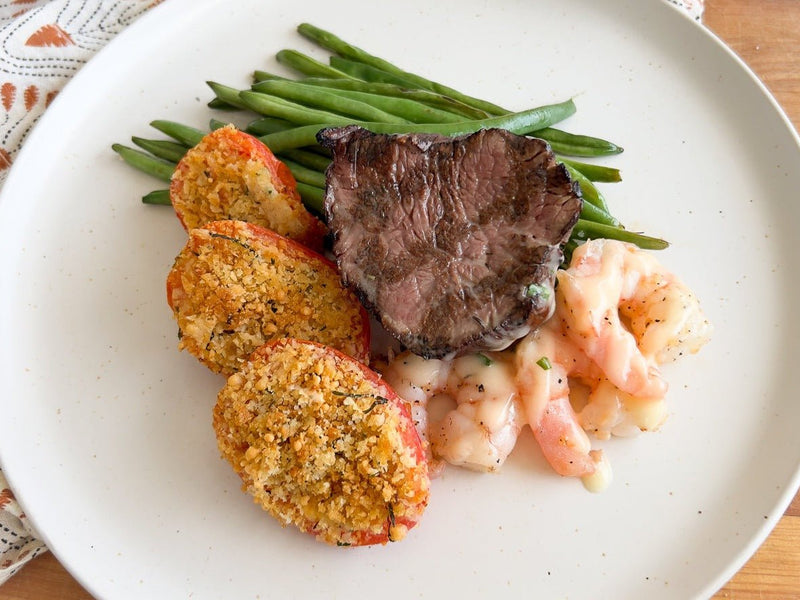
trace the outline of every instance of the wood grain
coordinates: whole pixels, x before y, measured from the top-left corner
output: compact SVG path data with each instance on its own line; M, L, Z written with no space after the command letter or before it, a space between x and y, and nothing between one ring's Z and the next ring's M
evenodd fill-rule
M723 40L757 73L774 95L796 127L800 126L800 0L706 0L705 24ZM800 495L798 495L765 543L737 575L714 596L714 600L783 600L800 599ZM52 554L47 553L34 560L0 588L0 600L88 600L92 597L65 571Z
M734 50L762 80L781 105L796 128L800 128L800 24L800 2L793 0L707 0L704 23ZM767 540L740 572L714 596L714 600L785 600L800 599L800 494L798 494Z

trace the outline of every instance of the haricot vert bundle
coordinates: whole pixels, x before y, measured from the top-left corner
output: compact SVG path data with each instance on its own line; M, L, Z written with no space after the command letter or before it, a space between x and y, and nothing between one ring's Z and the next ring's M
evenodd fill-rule
M515 112L407 71L348 43L331 33L304 22L296 31L332 54L328 65L293 49L282 49L276 55L277 62L300 75L293 79L260 70L254 70L252 88L241 90L215 82L207 82L215 96L208 104L213 109L250 113L254 116L242 130L257 137L288 167L297 181L299 194L308 208L321 216L326 168L331 160L317 142L317 133L324 128L356 124L375 133L430 133L453 136L469 134L482 129L497 128L545 140L580 187L584 201L580 217L567 246L567 254L582 241L599 237L626 241L647 249L662 249L669 245L664 240L627 230L610 212L605 198L594 183L621 181L620 172L615 168L579 161L574 158L610 156L622 152L622 147L603 139L570 133L553 127L577 111L572 100ZM208 131L165 120L152 121L151 125L171 139L159 140L132 137L137 149L118 144L111 146L129 164L168 183L182 155L206 134L227 124L224 120L211 118ZM144 196L143 201L150 204L170 204L168 190L157 190Z

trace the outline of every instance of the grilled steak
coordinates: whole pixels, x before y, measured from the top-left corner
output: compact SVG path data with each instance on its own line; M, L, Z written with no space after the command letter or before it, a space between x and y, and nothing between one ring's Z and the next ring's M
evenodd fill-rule
M456 138L425 134L382 135L354 126L322 130L317 139L334 153L328 172L324 208L333 237L333 248L344 282L352 287L389 333L417 355L440 358L474 351L503 349L551 316L555 272L562 258L561 245L566 241L578 217L582 202L577 188L545 142L494 129Z

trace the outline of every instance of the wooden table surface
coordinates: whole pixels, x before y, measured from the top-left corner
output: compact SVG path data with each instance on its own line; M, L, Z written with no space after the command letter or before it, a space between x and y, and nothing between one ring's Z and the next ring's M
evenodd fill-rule
M704 23L722 39L758 74L778 100L796 127L800 130L800 0L706 0ZM768 539L747 564L714 596L714 600L800 600L800 495L799 493ZM87 600L91 597L61 566L51 553L47 553L35 559L0 588L0 600Z

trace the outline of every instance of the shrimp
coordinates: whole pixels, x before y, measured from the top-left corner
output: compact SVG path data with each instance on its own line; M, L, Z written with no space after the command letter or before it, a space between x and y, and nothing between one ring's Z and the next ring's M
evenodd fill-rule
M601 380L591 391L584 406L577 415L580 425L597 439L608 440L611 436L630 437L642 431L656 431L665 420L667 415L665 398L641 398L621 391L607 380Z
M426 435L432 455L449 463L487 471L498 469L513 449L522 427L529 425L546 460L559 475L580 478L589 491L601 491L611 482L611 466L602 450L594 449L588 433L601 440L659 428L666 417L666 384L659 365L687 353L695 353L709 340L711 329L695 295L677 277L662 267L653 257L626 243L599 239L582 245L574 252L571 267L559 273L554 317L505 351L463 356L450 361L427 360L406 351L390 363L384 375L388 383L417 409L413 412ZM583 407L571 396L570 383L577 381L589 389ZM443 401L450 405L445 415L437 418L435 408Z
M523 424L517 398L517 389L514 384L513 367L500 352L491 356L475 354L459 357L453 361L446 392L456 403L456 407L445 414L443 418L431 424L429 430L434 453L443 458L450 464L460 465L476 470L493 471L500 468L513 449Z
M568 339L557 321L551 320L521 340L515 351L516 381L527 421L544 456L553 469L562 476L580 477L587 488L597 492L609 485L611 474L609 463L601 450L592 450L590 440L583 428L570 402L569 377L577 377L589 383L603 378L597 367Z
M444 466L441 460L433 456L428 433L428 400L445 388L447 383L451 363L445 360L433 359L425 359L410 352L405 352L393 358L383 370L382 374L385 380L394 391L410 405L412 419L423 443L432 476L438 475Z
M638 397L663 398L668 387L657 365L687 352L694 353L709 339L711 327L701 310L696 296L674 275L662 267L654 257L629 244L612 240L601 239L587 242L575 250L570 267L558 273L556 315L562 322L571 340L597 364L611 383L623 392Z
M695 354L710 340L713 328L701 309L698 298L688 287L673 274L664 270L653 256L634 248L627 256L628 269L644 274L635 292L625 303L620 304L620 313L629 320L630 329L643 355L652 357L660 364L676 360L686 354Z
M514 381L513 366L503 353L465 355L450 361L427 359L405 352L394 359L384 373L385 380L403 398L427 412L418 422L426 432L433 456L449 463L476 470L493 471L500 468L514 447L518 436L524 424ZM444 406L445 414L437 418L436 411Z

